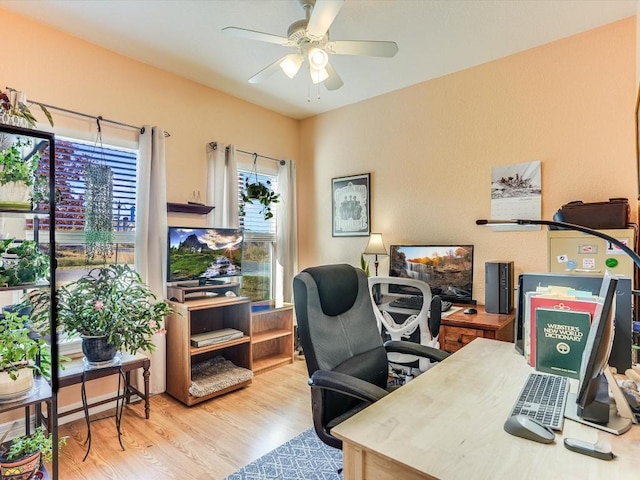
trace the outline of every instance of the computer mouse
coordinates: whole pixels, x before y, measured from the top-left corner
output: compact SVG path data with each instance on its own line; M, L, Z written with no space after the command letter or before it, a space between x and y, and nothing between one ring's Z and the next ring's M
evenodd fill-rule
M226 293L225 291L225 296L230 297L236 297L237 295L232 291L227 291Z
M477 313L477 309L471 307L469 308L464 309L463 313L466 314L475 314Z
M541 443L552 443L555 438L555 434L553 430L543 425L535 419L523 414L518 414L509 417L504 424L504 430L512 435L517 436Z

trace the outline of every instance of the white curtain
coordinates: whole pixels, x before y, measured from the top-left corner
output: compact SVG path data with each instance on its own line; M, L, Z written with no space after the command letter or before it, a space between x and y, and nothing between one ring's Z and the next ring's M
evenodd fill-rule
M135 236L135 268L158 299L164 299L166 290L167 221L166 202L165 134L163 129L145 125L139 138L139 156L137 166L137 186ZM150 393L160 393L166 390L166 340L164 334L157 334L152 338L157 350L152 354L148 354L151 359ZM137 379L138 385L142 385L141 373Z
M209 227L222 227L235 228L239 226L238 205L238 173L236 157L236 150L234 145L226 145L219 142L211 142L208 146L208 162L207 166L208 176L207 204L215 207L208 215L207 219Z
M297 261L298 257L297 226L296 170L294 161L289 160L279 163L277 179L278 191L281 196L280 201L277 205L277 257L278 269L281 274L282 282L283 302L293 302L292 284L293 278L298 269Z

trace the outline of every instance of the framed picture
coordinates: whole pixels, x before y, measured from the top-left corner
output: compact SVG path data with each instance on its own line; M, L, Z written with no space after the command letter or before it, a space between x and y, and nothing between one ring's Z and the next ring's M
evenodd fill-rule
M351 176L332 178L332 236L336 237L343 236L368 236L370 233L370 173Z

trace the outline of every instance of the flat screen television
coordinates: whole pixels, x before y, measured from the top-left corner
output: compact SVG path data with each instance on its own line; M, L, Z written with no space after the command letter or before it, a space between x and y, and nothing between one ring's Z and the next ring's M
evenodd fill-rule
M389 276L394 277L411 278L423 281L429 285L433 295L438 295L443 300L458 303L475 303L472 298L473 286L473 245L390 245L390 261ZM389 284L389 294L401 294L420 295L419 291L415 288Z
M242 275L243 243L243 233L242 229L226 228L206 228L169 226L168 231L168 257L167 282L196 281L201 285L216 283L216 279L225 277L238 276Z

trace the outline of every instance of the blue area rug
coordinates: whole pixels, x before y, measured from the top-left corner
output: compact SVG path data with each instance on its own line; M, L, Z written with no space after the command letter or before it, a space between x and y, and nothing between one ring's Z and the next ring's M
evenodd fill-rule
M342 451L328 446L321 442L313 429L309 429L227 477L226 480L341 480L343 476L337 472L342 466Z

